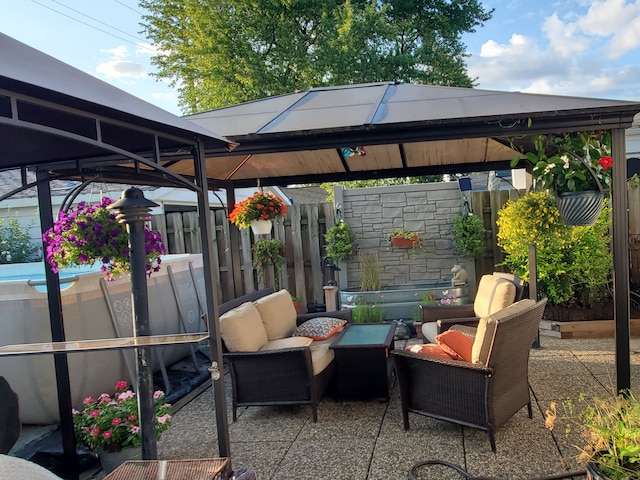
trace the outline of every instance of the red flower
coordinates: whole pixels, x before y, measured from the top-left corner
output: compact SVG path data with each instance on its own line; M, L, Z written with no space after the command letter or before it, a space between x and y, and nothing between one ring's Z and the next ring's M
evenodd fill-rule
M608 170L606 169L612 168L613 160L611 156L602 156L599 161L599 165L601 165L603 169Z

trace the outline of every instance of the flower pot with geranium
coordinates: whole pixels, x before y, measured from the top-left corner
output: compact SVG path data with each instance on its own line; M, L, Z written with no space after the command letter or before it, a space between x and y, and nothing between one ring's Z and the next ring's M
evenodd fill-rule
M415 247L419 242L419 238L417 233L413 231L406 230L402 228L397 228L392 232L388 235L392 246L402 248L408 248Z
M229 215L229 220L239 228L243 229L251 226L253 222L266 221L271 221L277 217L286 215L287 207L281 199L273 194L265 192L255 192L252 196L236 204L233 210Z
M60 213L53 226L42 235L45 246L45 257L52 270L57 273L60 269L83 265L90 265L101 261L101 268L109 281L116 281L122 274L130 271L128 236L126 226L116 219L117 212L107 208L113 201L104 197L98 204L89 205L82 201L75 209ZM159 270L161 261L160 256L166 252L161 235L152 231L145 225L145 237L146 267L148 275Z
M138 407L136 393L129 389L126 381L119 381L116 385L114 394L103 393L96 399L90 397L84 398L82 410L73 409L72 414L76 439L78 444L101 455L101 452L118 452L128 448L138 449L141 444L141 437ZM157 440L169 428L172 418L170 412L172 407L165 402L165 394L161 391L155 391L154 396L155 417Z
M554 192L561 217L566 224L576 226L593 225L601 212L605 192L611 185L611 169L612 165L611 148L611 134L606 131L585 131L566 133L562 135L540 135L534 139L533 149L524 152L526 158L533 166L532 174L536 182L536 188ZM511 161L512 168L518 164L519 157Z

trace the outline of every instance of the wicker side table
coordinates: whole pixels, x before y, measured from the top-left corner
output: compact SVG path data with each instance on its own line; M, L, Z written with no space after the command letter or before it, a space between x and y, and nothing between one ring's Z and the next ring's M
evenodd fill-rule
M229 459L225 458L208 458L206 459L172 460L166 461L166 480L228 480L231 476L231 467ZM144 460L142 461L127 461L104 478L104 480L158 480L158 475L160 468L161 461L157 460Z

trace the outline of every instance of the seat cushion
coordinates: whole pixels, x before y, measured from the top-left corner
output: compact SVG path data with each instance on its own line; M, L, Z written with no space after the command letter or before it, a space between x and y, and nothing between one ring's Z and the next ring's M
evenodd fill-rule
M290 294L287 290L283 289L279 291L258 299L254 303L261 317L269 341L276 340L291 336L295 330L297 314Z
M270 341L261 347L260 351L278 350L282 349L293 348L305 347L310 346L313 342L312 338L302 337L287 337L281 339Z
M315 340L324 340L330 337L342 329L346 325L347 321L342 319L329 317L317 317L306 321L297 327L294 334L296 336L308 337Z
M416 344L405 347L408 351L437 358L440 358L450 360L454 358L439 345L435 344Z
M229 311L220 317L220 334L227 348L231 352L255 352L259 350L269 341L260 315L255 305L251 302L247 302Z
M329 348L333 340L334 339L319 341L313 341L310 347L311 351L313 370L313 374L317 375L323 371L328 365L330 365L334 358L334 351ZM305 338L304 336L299 338Z
M471 362L472 356L472 349L474 340L463 334L462 332L449 330L440 334L435 337L436 343L445 351L455 359Z
M493 314L481 317L480 321L478 325L475 338L472 349L472 355L471 362L479 364L486 365L490 356L496 329L497 326L501 320L509 316L516 314L525 309L535 305L535 301L531 299L523 299Z
M507 279L487 274L483 275L479 283L474 303L474 308L475 316L480 317L486 316L505 308L514 302L516 291L515 285Z

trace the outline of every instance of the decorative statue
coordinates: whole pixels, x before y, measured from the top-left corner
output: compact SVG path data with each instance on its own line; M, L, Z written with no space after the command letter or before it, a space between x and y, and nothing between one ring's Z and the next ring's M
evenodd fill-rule
M466 284L467 278L467 271L459 265L456 264L450 269L453 274L451 281L452 286L457 286Z

